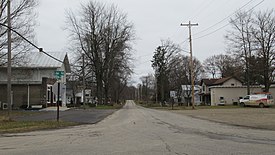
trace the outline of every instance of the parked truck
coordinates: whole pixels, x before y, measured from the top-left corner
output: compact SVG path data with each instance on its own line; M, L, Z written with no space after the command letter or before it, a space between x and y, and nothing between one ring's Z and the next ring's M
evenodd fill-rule
M240 105L244 107L245 106L258 106L262 108L265 107L269 106L273 106L274 104L274 100L271 94L269 93L256 93L258 94L248 95L243 98L239 100Z

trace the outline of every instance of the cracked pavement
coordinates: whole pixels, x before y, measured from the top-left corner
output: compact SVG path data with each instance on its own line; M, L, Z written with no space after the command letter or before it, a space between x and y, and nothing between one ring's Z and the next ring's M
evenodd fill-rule
M213 155L228 154L255 154L268 155L274 154L275 150L275 131L256 129L252 129L228 125L189 117L182 115L169 112L143 108L135 105L134 101L127 101L126 105L121 109L115 112L102 121L96 124L91 124L72 127L64 129L56 130L39 131L26 133L0 135L0 155L8 154L21 155L35 154L39 155L54 154L84 154L109 155L107 154L122 155L148 154L155 155L198 155L209 154Z

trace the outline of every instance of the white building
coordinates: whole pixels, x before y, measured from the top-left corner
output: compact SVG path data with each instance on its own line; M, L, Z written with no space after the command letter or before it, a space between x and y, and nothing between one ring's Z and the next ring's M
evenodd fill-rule
M47 53L56 58L54 59L43 53L38 51L36 52L29 52L24 59L21 64L13 65L12 68L12 95L13 107L28 107L32 105L42 105L45 107L53 105L56 105L57 97L57 89L55 92L57 80L55 75L55 71L60 71L65 74L60 79L61 86L60 97L62 101L62 105L66 105L66 74L70 72L70 66L67 54L63 52L51 52ZM0 67L0 102L6 102L7 98L7 68L7 66Z
M185 103L191 103L192 95L192 85L183 85L181 86L182 90L182 102ZM199 94L201 90L201 87L199 85L195 85L194 88L194 99L195 105L200 105L201 103L200 96Z

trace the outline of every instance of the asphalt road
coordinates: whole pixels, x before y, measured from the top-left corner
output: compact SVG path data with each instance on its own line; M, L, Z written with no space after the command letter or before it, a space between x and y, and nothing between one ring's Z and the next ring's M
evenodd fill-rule
M60 120L65 121L80 123L86 123L91 124L96 123L100 121L106 117L111 114L117 110L111 109L102 110L92 109L69 109L71 110L64 111L60 111ZM57 112L55 111L48 111L46 112L42 112L38 114L36 111L34 115L28 115L14 118L15 120L26 121L39 121L52 120L56 120L57 116ZM32 111L29 111L29 113L32 113Z
M0 155L18 154L23 155L35 154L39 155L58 154L84 154L107 155L111 154L118 155L133 155L137 154L166 155L219 155L226 154L231 155L240 154L273 155L275 151L275 131L245 128L227 125L194 118L169 112L143 108L135 105L134 101L128 101L122 110L116 112L97 124L83 125L65 129L45 131L40 131L16 134L8 134L0 136Z

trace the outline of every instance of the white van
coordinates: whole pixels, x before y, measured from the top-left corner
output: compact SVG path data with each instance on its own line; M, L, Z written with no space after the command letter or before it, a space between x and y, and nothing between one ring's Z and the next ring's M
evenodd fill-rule
M245 98L239 100L240 105L243 106L258 106L262 108L266 106L270 106L274 105L274 100L271 94L267 93L268 94L260 94L248 95L244 97Z

